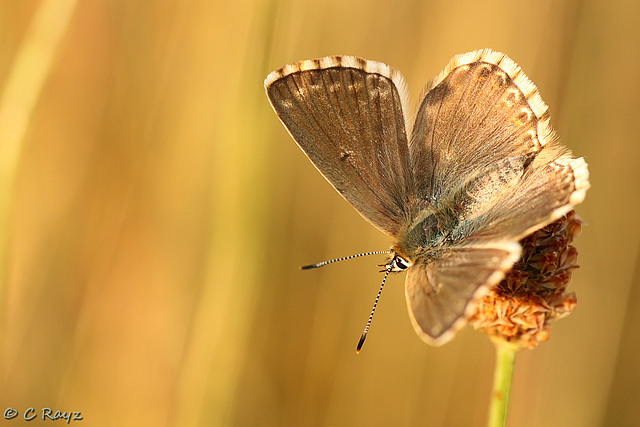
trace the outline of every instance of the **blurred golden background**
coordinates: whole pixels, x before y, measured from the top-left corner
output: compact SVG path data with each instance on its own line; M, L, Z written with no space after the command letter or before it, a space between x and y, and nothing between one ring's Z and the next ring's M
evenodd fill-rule
M552 114L552 123L567 146L590 163L592 189L577 210L587 224L577 242L580 266L569 289L578 293L579 305L572 315L554 325L550 341L517 355L509 421L511 426L640 426L640 219L640 134L637 101L640 97L640 1L552 1L257 1L20 0L0 2L0 225L1 285L0 410L26 408L81 411L85 425L262 425L266 426L485 425L495 350L485 335L467 328L443 348L430 348L415 335L406 312L402 276L390 277L361 355L354 351L381 279L377 266L384 256L363 258L304 273L298 266L363 251L388 249L390 240L365 222L335 193L295 145L270 108L263 90L264 76L285 64L326 55L351 54L388 63L403 73L414 98L454 55L486 46L509 54L537 85Z

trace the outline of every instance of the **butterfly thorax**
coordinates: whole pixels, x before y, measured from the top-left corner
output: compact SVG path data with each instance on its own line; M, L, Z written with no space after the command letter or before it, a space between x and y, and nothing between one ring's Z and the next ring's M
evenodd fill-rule
M460 221L460 216L456 214L453 210L445 208L439 209L429 208L421 211L410 224L398 235L398 239L392 248L392 252L402 257L411 264L413 264L419 261L426 262L437 257L456 240L453 233Z

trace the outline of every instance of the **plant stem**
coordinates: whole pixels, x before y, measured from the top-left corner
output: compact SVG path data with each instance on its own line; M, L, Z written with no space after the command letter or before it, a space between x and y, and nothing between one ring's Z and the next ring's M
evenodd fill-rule
M515 355L518 347L501 340L495 340L494 343L496 347L496 361L495 365L493 387L489 411L488 424L489 427L502 427L506 425L507 414L510 395L510 389L512 380Z

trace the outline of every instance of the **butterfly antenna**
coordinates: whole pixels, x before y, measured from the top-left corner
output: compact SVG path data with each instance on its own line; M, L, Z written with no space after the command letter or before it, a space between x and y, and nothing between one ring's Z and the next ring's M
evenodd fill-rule
M372 320L374 314L384 286L387 278L393 267L389 266L386 271L381 285L373 305L369 318L356 348L356 352L358 355L363 345L370 327Z
M300 268L301 270L305 270L317 268L321 267L328 264L336 262L364 256L372 255L377 254L390 253L390 251L374 251L352 255L321 262L314 264L302 266Z

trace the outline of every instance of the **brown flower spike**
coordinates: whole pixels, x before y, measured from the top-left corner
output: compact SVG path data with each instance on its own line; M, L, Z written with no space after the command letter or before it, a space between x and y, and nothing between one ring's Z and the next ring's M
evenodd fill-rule
M521 240L522 256L500 284L493 289L478 302L476 313L469 319L476 329L482 330L494 338L501 339L521 347L533 348L539 343L548 339L550 331L549 323L553 320L566 316L575 308L577 301L575 293L565 293L573 269L577 268L577 250L571 244L580 233L582 221L575 215L575 211L570 211L567 215Z

